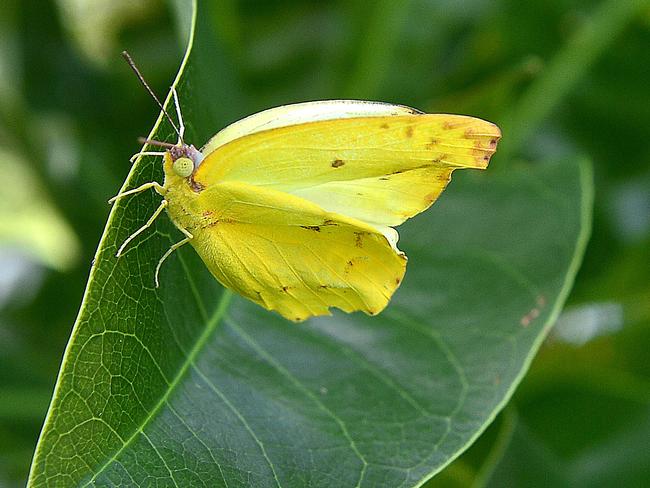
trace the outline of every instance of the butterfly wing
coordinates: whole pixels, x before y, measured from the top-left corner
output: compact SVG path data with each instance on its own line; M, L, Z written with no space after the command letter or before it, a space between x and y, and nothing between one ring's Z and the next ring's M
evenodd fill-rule
M219 147L233 140L247 135L265 130L308 122L345 118L371 116L384 116L417 114L422 113L414 108L401 105L370 101L348 100L325 100L319 101L299 103L272 108L246 117L226 127L213 136L203 147L200 151L205 155L210 154Z
M213 137L202 150L205 157L193 176L195 186L203 190L192 196L190 213L200 216L191 241L212 273L225 285L257 303L292 320L302 320L310 316L328 314L332 305L349 312L359 310L373 315L383 309L402 280L407 258L396 249L397 233L391 227L428 208L444 188L454 168L486 168L501 133L495 125L471 117L421 113L408 107L370 102L334 101L305 103L268 110L231 125Z
M194 175L194 180L205 187L221 182L236 181L281 191L306 199L329 211L355 218L379 227L394 226L429 207L444 189L453 170L459 168L486 168L501 133L495 125L476 118L456 115L404 113L385 115L379 111L371 116L356 116L310 121L252 132L219 145L206 156ZM297 119L284 115L291 120Z
M239 182L222 182L205 189L192 199L188 211L201 216L199 225L191 230L194 236L192 243L213 275L224 285L268 309L275 310L290 320L300 321L312 316L329 314L329 307L334 306L348 312L360 310L374 315L384 309L405 273L406 259L379 230L361 221L327 211L315 204L301 198L272 189Z

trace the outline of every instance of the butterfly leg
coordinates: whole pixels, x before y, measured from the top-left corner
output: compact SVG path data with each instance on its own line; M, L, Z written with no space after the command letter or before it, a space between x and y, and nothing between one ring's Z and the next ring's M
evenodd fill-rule
M187 231L187 230L177 226L186 236L185 238L171 246L160 259L156 267L154 280L155 282L155 287L158 288L159 286L159 272L161 267L163 263L174 251L190 241L193 237L193 235Z
M184 135L185 131L185 127L180 107L180 105L176 89L175 87L172 87L172 92L179 123L179 142L182 142Z
M163 156L167 153L164 151L142 151L133 155L129 160L132 164L136 159L142 156Z
M120 193L109 199L108 203L111 204L122 197L134 194L139 193L150 188L154 188L155 191L161 195L165 195L165 191L164 187L157 182L148 182L134 189L130 190Z
M115 256L119 258L123 252L126 246L136 237L143 232L152 225L155 220L160 214L168 205L168 201L163 199L160 205L157 209L149 219L143 226L128 237L120 247L117 252Z

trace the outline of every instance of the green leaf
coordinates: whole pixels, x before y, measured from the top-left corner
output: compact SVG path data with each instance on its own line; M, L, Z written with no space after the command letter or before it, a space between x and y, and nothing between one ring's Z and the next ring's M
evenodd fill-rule
M641 401L624 398L602 391L590 391L578 382L569 386L554 385L554 403L550 409L548 397L540 397L538 404L526 405L532 412L522 412L520 417L515 415L515 425L507 446L486 482L477 486L492 487L513 486L540 487L575 487L647 486L650 476L647 451L647 440L650 435L650 416L648 412L648 398Z
M513 137L503 139L500 156L507 159L519 150L544 120L575 87L602 53L609 47L618 34L628 26L631 21L647 9L648 4L647 0L607 0L600 3L580 30L567 43L513 108L507 123L502 128L504 133Z
M528 487L545 486L570 487L647 486L650 482L650 464L648 460L647 440L650 434L650 382L644 369L647 364L648 322L633 323L634 315L624 314L625 322L614 335L611 330L595 334L585 344L563 343L559 329L554 330L553 339L536 359L535 366L522 385L508 410L510 422L510 432L500 448L482 483L476 483L476 487L524 486ZM592 324L586 314L566 313L557 325L566 329L571 323L575 331L581 322L584 329L599 330L593 318L611 325L616 320L592 304L581 309L591 312ZM644 367L637 371L637 364Z
M577 270L589 232L592 184L587 163L561 161L494 174L459 173L435 207L402 227L402 246L411 259L405 280L388 309L377 317L340 313L296 326L222 289L189 246L182 249L163 265L160 289L153 288L153 272L159 257L182 236L162 217L117 260L116 248L150 216L160 199L149 193L121 199L112 211L93 266L84 299L65 354L54 396L32 465L29 486L147 486L153 483L166 486L417 486L457 457L486 427L509 398L563 304ZM188 130L186 139L200 144L216 131L215 122L232 116L236 108L227 108L236 94L224 75L214 34L200 11L177 82ZM145 158L134 167L124 188L161 178L160 160ZM160 118L150 136L165 140L176 138Z

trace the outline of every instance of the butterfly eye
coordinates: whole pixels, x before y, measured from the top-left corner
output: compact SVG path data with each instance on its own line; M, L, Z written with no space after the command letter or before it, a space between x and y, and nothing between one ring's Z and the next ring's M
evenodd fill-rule
M173 169L175 173L179 176L183 178L189 177L193 172L194 168L194 164L190 158L182 157L175 160L173 164Z

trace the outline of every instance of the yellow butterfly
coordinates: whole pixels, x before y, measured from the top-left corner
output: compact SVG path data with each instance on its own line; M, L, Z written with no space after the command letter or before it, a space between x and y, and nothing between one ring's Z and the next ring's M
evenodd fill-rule
M111 200L152 188L165 198L146 224L127 239L118 251L118 257L131 240L145 230L164 209L185 237L162 256L155 273L156 287L161 263L176 249L189 241L218 282L260 305L294 321L330 314L329 307L375 315L384 309L404 277L407 258L397 247L398 233L393 227L428 208L445 188L455 168L485 169L500 137L500 130L494 124L468 116L424 113L406 106L375 102L348 100L317 101L278 107L249 116L221 130L199 150L183 142L183 125L176 91L172 91L180 126L178 145L146 141L166 148L164 152L141 152L163 156L165 183L151 182L118 195Z

